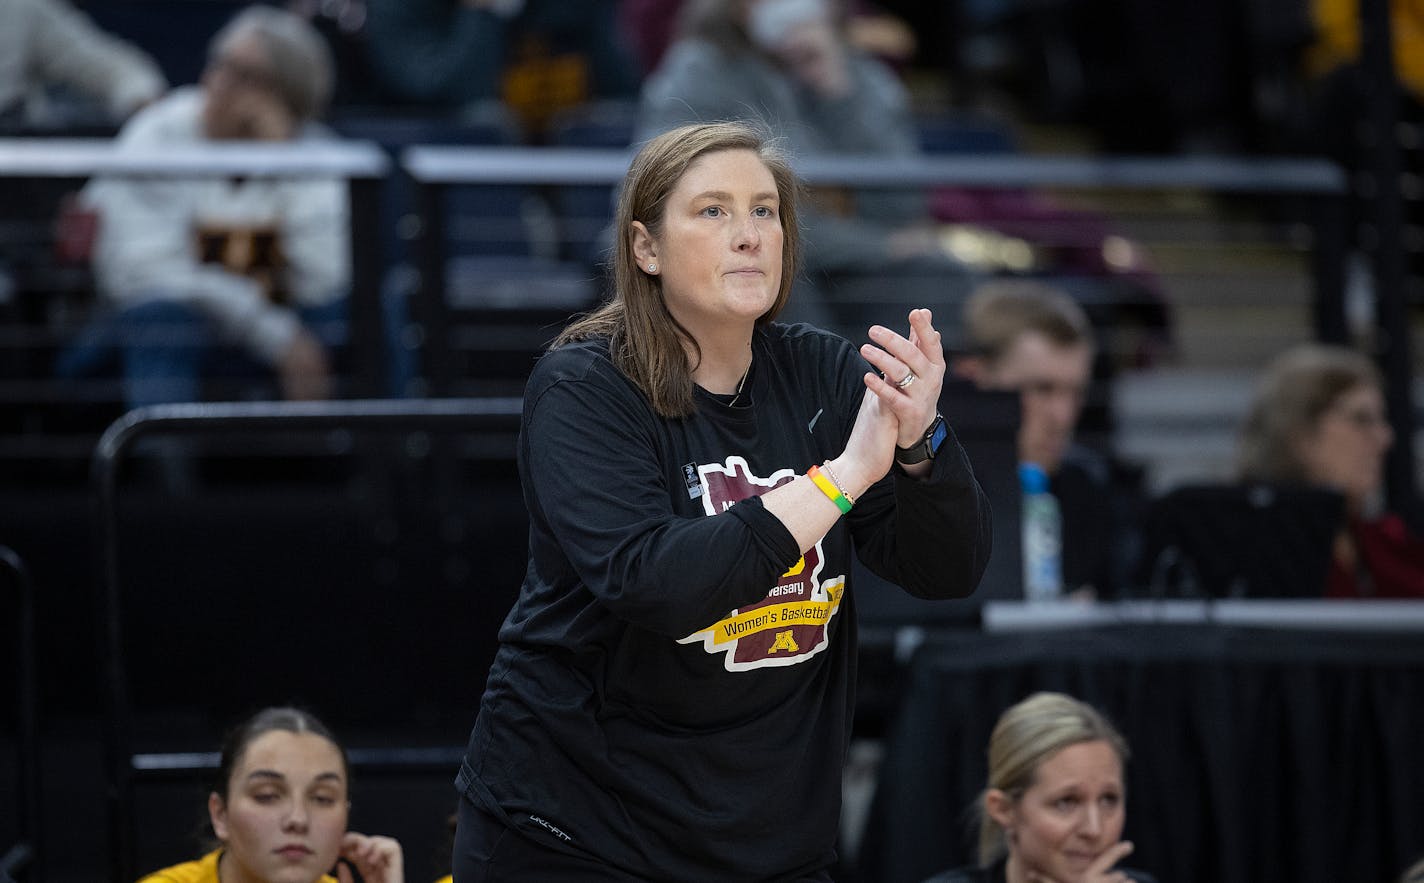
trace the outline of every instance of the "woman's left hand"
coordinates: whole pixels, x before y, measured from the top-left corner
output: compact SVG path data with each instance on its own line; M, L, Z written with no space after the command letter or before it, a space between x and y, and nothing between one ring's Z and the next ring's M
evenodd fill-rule
M909 448L919 443L935 418L946 368L940 332L934 329L930 309L913 309L909 315L910 328L908 338L878 324L869 329L871 343L861 345L861 354L880 371L881 376L867 375L866 384L897 419L899 424L897 446Z
M339 858L354 865L365 883L403 883L403 857L400 845L394 838L383 836L369 836L349 831L343 838ZM337 873L340 883L353 883L350 870L344 863L338 863Z

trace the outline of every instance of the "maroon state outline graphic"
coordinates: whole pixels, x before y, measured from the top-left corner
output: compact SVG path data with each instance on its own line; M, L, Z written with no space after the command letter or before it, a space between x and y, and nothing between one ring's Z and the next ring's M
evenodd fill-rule
M829 646L829 625L838 612L845 587L845 574L823 577L824 562L822 540L818 542L770 588L766 597L755 604L737 608L719 620L679 640L683 644L701 643L708 654L724 654L725 669L734 672L800 664ZM745 458L733 454L723 463L699 465L698 469L704 513L713 517L740 500L758 496L792 480L799 474L791 468L781 469L764 479L753 474Z

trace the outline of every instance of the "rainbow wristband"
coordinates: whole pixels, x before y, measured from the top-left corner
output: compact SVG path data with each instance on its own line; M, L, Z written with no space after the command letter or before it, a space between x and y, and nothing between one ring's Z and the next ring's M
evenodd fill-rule
M856 504L856 499L846 491L844 487L830 467L829 461L820 465L821 472L832 482L835 487L845 498L852 507Z
M818 466L814 465L809 468L807 475L826 496L838 507L842 514L847 514L851 511L852 505L845 495L832 480L828 478Z

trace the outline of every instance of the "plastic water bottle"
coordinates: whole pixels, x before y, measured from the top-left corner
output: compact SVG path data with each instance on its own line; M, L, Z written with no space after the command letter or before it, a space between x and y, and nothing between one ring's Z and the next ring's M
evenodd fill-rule
M1019 470L1022 493L1022 548L1024 568L1024 590L1026 599L1031 602L1060 599L1062 592L1061 548L1061 516L1058 501L1050 492L1047 472L1035 463L1022 463Z

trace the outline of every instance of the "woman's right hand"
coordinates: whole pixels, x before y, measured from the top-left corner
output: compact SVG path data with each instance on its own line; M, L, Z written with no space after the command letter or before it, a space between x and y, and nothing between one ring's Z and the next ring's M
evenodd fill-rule
M348 831L343 838L339 857L354 866L365 883L403 883L404 876L403 855L399 842L388 836L370 836ZM340 883L353 883L350 870L344 863L338 863L337 872Z

